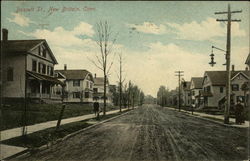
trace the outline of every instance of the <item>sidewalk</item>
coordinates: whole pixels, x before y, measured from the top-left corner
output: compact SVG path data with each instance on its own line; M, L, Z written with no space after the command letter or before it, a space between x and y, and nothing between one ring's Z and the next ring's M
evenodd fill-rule
M13 146L5 145L0 143L0 160L2 160L5 158L11 157L15 155L17 155L26 151L27 149L28 148ZM27 126L27 134L28 134L39 131L49 128L54 127L56 127L57 121L58 120L53 120L55 121L50 121L33 125ZM2 141L13 138L17 137L22 136L22 127L17 127L19 128L7 129L9 130L0 131L0 140ZM85 115L74 117L61 120L61 125L62 125L74 122L82 121L87 119L91 119L97 117L93 114L87 114L89 115ZM106 112L106 115L113 114L118 112L121 110L117 109L119 110L115 110ZM99 115L103 115L102 111ZM127 109L122 109L122 111L126 110Z
M193 115L193 116L200 117L205 119L210 120L214 122L220 123L225 125L227 125L223 123L213 119L218 119L224 121L224 116L222 115L213 115L199 112L195 112L194 110ZM236 124L235 123L235 118L230 118L230 124L228 126L236 127L241 128L249 128L250 123L249 121L245 121L245 123L240 125ZM182 109L181 112L183 112L187 113L191 115L192 113L191 111L187 111ZM167 107L169 108L167 109L176 110L175 108L169 107Z
M37 124L27 126L27 134L28 134L42 130L53 127L56 127L57 121L58 120L53 120L55 121L50 121ZM3 141L12 138L20 136L22 136L22 127L17 127L19 128L7 129L9 130L0 131L1 135L1 141ZM87 114L89 115L85 115L74 117L61 120L61 125L62 125L70 123L84 120L93 118L97 117L93 114ZM119 110L112 110L114 111L110 111L106 112L107 115L119 112ZM100 115L104 114L101 111ZM122 111L124 110L123 108Z

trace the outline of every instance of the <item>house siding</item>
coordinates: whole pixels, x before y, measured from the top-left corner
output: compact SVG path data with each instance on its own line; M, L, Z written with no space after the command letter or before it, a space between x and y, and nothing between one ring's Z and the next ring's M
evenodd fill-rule
M4 58L2 69L3 69L3 87L2 85L3 91L3 97L18 98L24 98L25 96L25 55L17 55L15 56L9 56ZM7 70L9 67L13 68L13 81L7 81Z

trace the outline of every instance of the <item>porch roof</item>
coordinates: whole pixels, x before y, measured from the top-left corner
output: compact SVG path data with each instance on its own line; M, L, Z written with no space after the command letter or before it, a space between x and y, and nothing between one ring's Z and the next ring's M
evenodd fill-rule
M47 81L57 84L64 85L64 83L53 77L48 76L33 72L29 71L26 71L28 75L40 81Z
M206 97L212 97L214 95L210 92L204 91L201 90L200 92L201 96Z

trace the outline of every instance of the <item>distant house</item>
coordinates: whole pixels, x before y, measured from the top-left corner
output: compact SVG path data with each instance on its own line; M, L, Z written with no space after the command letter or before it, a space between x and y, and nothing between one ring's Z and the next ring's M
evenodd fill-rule
M188 81L182 81L181 84L181 100L182 100L181 102L182 106L190 106L191 104L191 99L190 86L190 82Z
M102 77L96 77L96 75L95 73L94 81L93 94L93 98L99 102L100 103L104 103L104 78ZM109 82L107 79L106 88L106 103L112 103L110 90L109 87Z
M191 80L190 88L191 98L191 103L194 107L198 107L202 104L203 100L201 96L200 98L200 92L202 89L202 85L203 77L192 77Z
M117 86L115 85L109 85L110 96L113 104L116 105L118 105L119 101L119 97L118 99L119 95L119 90Z
M67 102L89 103L93 102L93 86L94 82L92 74L89 71L85 70L68 70L66 64L64 67L64 70L55 70L56 75L58 79L60 79L65 82L65 85L66 97L64 101ZM56 92L60 92L61 90L56 87L54 90Z
M25 92L27 97L37 99L60 99L61 95L53 94L51 91L53 86L58 85L62 85L63 83L54 77L54 65L58 63L45 39L23 40L8 40L8 30L3 28L3 39L1 42L3 63L2 68L2 89L3 97L7 99L10 98L25 98Z
M219 107L225 102L225 98L226 92L225 94L226 80L226 71L205 71L202 85L203 89L201 92L201 94L204 100L203 106L208 107ZM231 100L232 104L236 103L237 101L238 100L243 99L241 100L248 99L249 99L249 95L248 95L244 97L244 91L240 88L243 84L249 80L250 76L250 75L249 71L233 71L235 70L231 71Z

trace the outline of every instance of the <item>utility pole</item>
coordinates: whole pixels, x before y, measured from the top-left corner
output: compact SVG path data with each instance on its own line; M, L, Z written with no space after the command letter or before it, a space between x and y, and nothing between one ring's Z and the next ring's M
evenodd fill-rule
M183 75L184 71L176 71L174 72L178 74L174 76L178 76L178 83L179 87L178 92L178 106L180 112L181 105L181 100L180 102L181 98L180 83L180 80L181 76L185 76Z
M240 13L243 11L231 11L230 6L230 4L228 4L228 11L226 12L215 12L215 14L227 14L227 19L218 19L215 21L223 21L223 22L227 21L227 36L226 53L226 68L227 74L226 91L226 104L224 114L224 122L225 124L229 124L230 106L231 98L230 100L231 86L231 78L230 63L231 45L231 22L240 22L241 20L234 19L233 21L231 18L231 14L234 13Z

